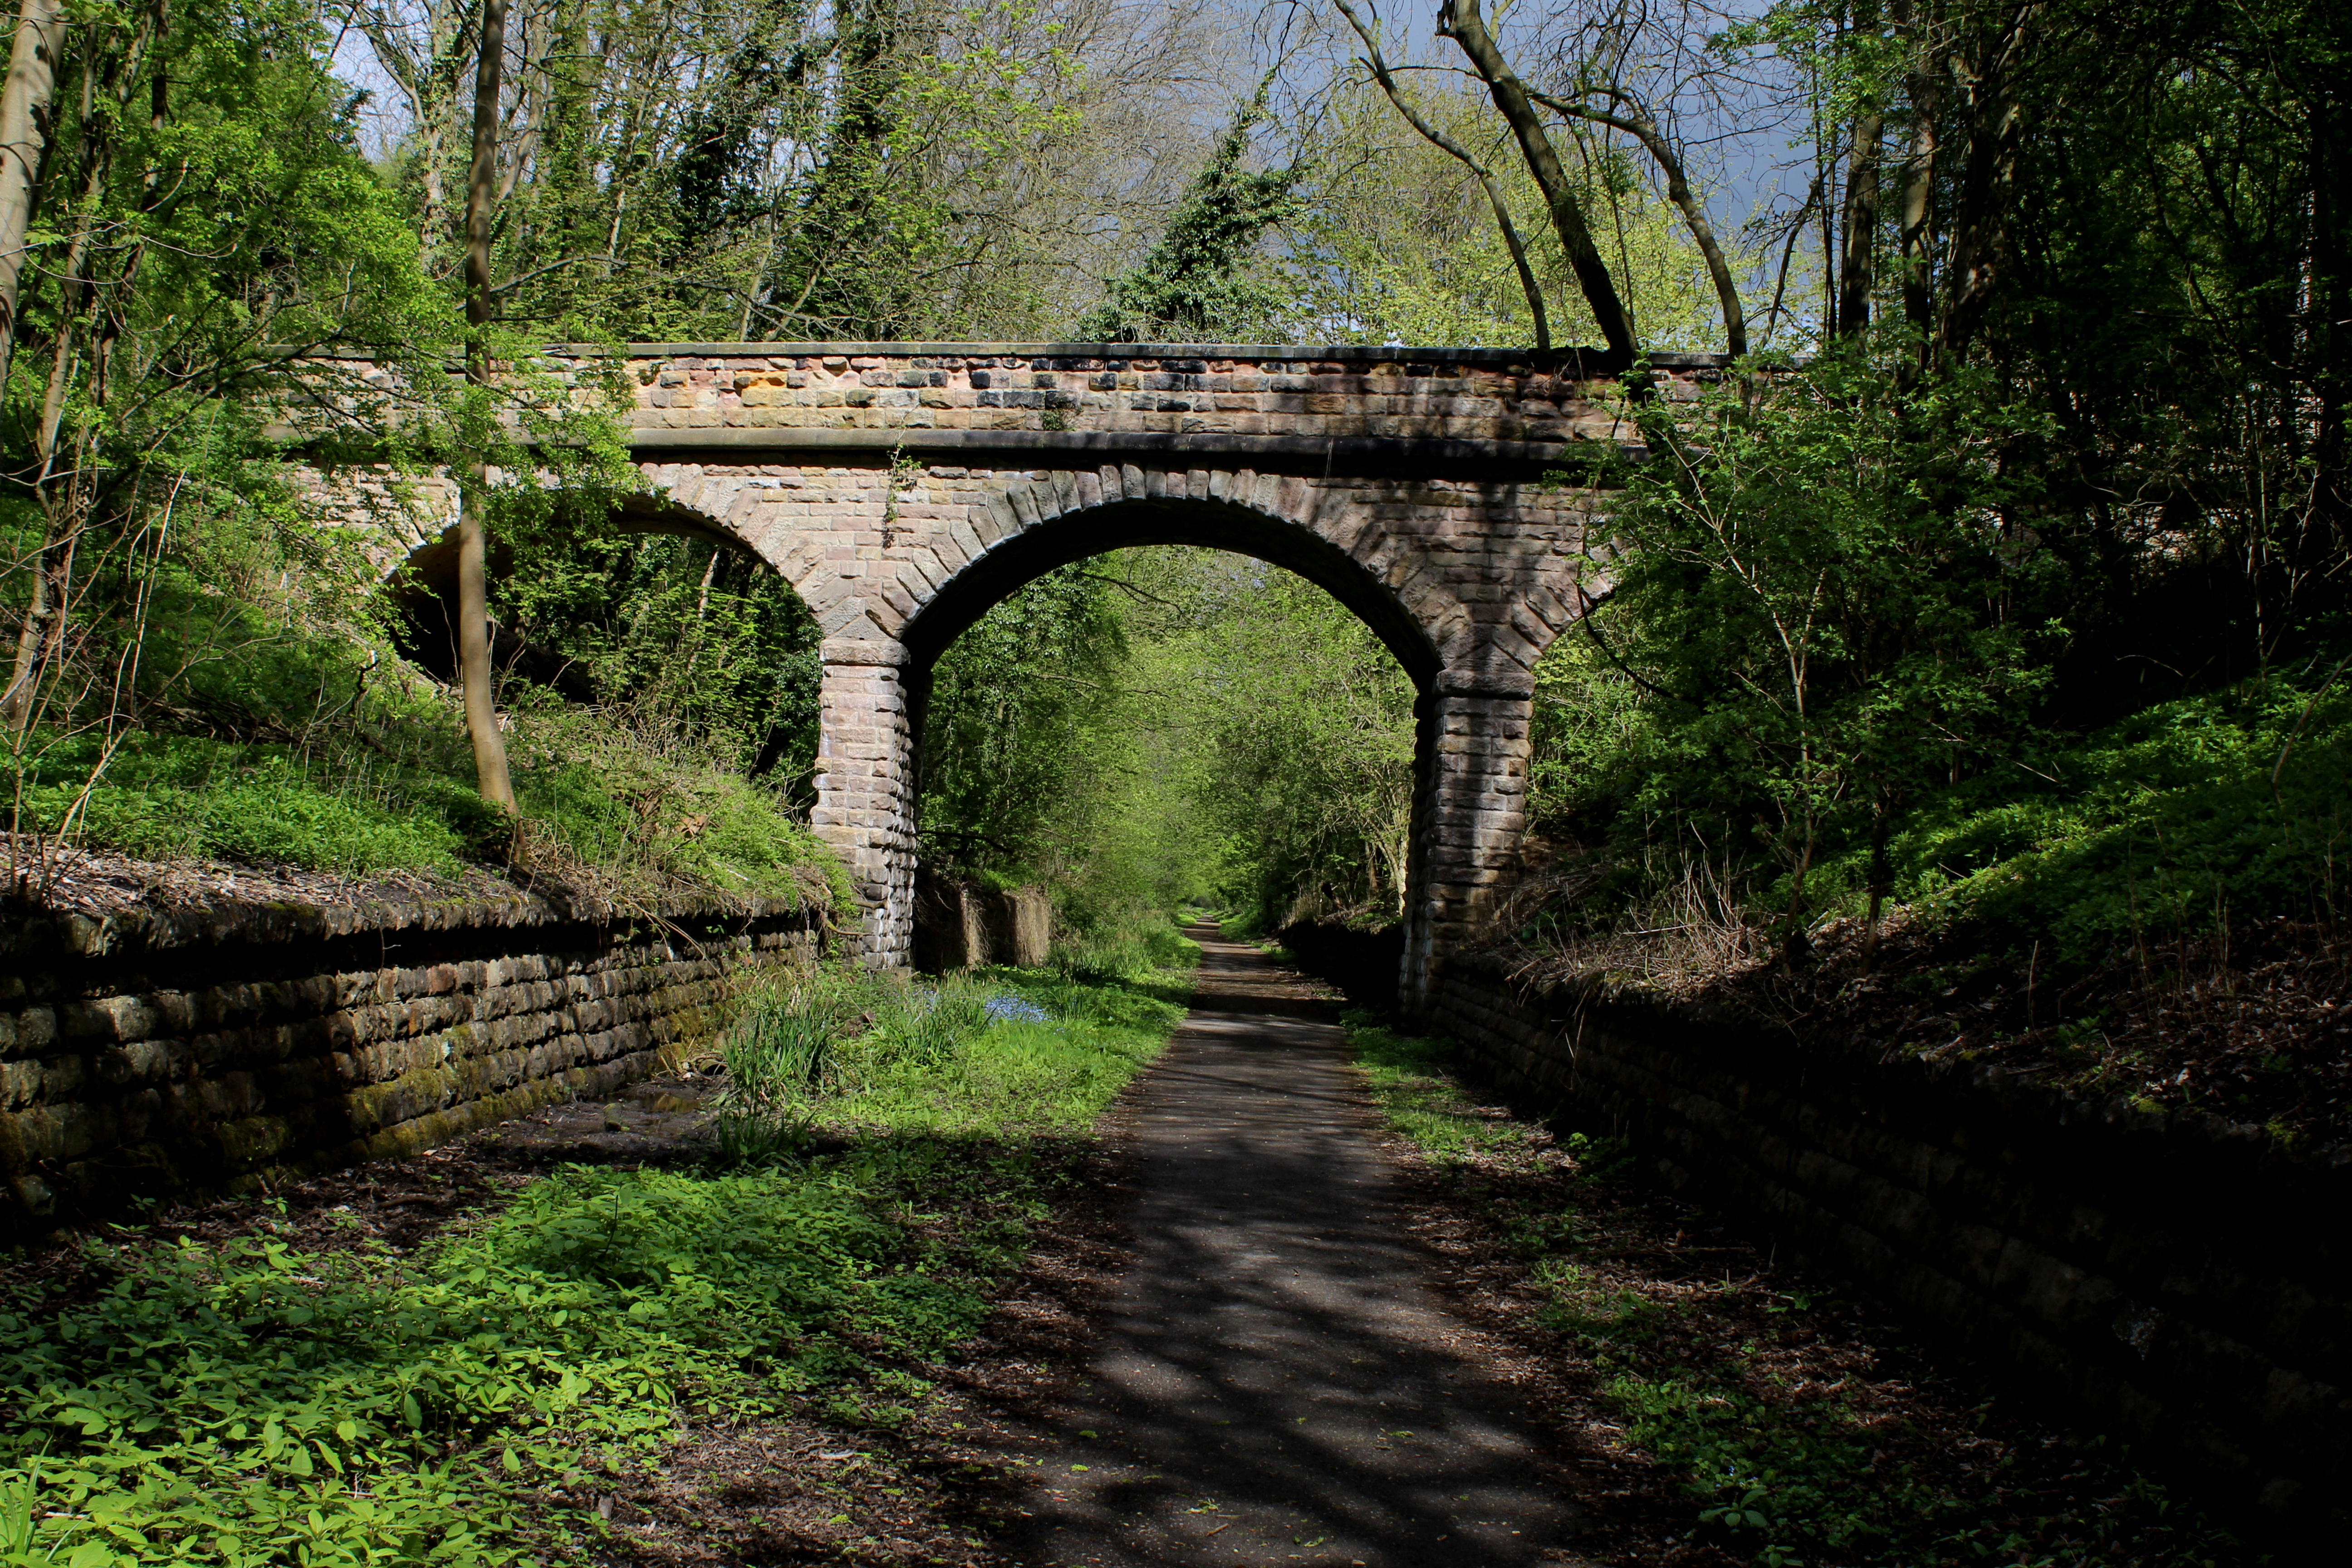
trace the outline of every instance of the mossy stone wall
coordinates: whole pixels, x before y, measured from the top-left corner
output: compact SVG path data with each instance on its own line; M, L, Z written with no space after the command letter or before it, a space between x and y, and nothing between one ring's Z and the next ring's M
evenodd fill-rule
M116 917L37 916L0 925L0 1226L19 1236L115 1211L135 1198L245 1189L276 1177L423 1149L556 1100L606 1096L652 1070L663 1047L712 1034L736 985L755 969L814 956L823 935L822 914L782 902L623 911L520 894L505 899L335 905L249 904Z
M1507 958L1486 954L1449 963L1421 1021L1458 1038L1486 1072L1535 1106L1623 1138L1658 1177L1837 1270L1979 1361L1997 1380L2130 1446L2137 1458L2238 1517L2296 1539L2342 1541L2352 1510L2352 1151L2297 1155L2254 1129L2200 1113L2147 1110L2124 1099L2090 1104L2004 1070L1961 1062L1933 1064L1839 1042L1808 1040L1598 982L1520 984Z

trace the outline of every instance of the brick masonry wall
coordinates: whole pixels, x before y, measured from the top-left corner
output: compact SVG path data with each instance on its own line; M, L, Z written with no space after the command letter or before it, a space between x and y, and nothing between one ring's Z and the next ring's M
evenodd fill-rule
M1585 370L1571 353L1560 364L1538 366L1525 352L1139 346L1131 352L1083 345L942 344L634 345L637 405L632 420L638 430L740 429L1081 430L1319 437L1393 437L1559 443L1626 440L1621 389L1614 374ZM1668 398L1689 400L1721 363L1713 356L1664 356L1656 378Z
M110 1211L132 1196L240 1190L278 1176L419 1150L557 1100L604 1097L651 1071L663 1047L709 1035L732 989L754 969L815 954L823 917L788 904L664 910L656 919L519 895L496 900L340 906L243 905L112 919L38 916L0 926L0 1226L19 1236Z
M1743 1216L1817 1261L1844 1274L2062 1415L2130 1443L2137 1457L2229 1511L2271 1530L2340 1540L2352 1492L2352 1151L2305 1159L2277 1150L2262 1132L2204 1114L2138 1111L2124 1100L2089 1105L1993 1068L1919 1061L1770 1036L1748 1025L1595 984L1531 990L1512 982L1503 960L1485 955L1447 963L1423 1021L1457 1037L1485 1071L1533 1106L1624 1137L1657 1176L1706 1204Z
M823 631L824 685L813 827L848 866L862 909L860 943L868 963L902 965L912 952L917 723L931 659L987 605L1058 563L1137 543L1181 542L1240 550L1307 575L1362 617L1422 689L1405 994L1420 1000L1432 965L1479 923L1518 841L1535 662L1604 582L1606 552L1587 555L1587 523L1605 504L1595 463L1636 439L1618 368L1583 351L1321 346L774 342L629 345L621 363L635 456L649 489L632 502L633 523L740 545L787 578ZM412 542L440 538L453 490L349 474L317 477L324 502L389 559ZM1654 356L1653 389L1669 403L1690 404L1724 369L1717 356ZM322 357L320 408L336 405L329 374L383 391L388 370ZM556 347L546 363L560 375L571 351ZM1558 470L1584 475L1573 483L1538 482Z

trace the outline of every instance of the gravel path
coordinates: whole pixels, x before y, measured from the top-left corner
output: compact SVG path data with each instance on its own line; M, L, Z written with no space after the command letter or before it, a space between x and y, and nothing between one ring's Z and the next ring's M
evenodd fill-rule
M1021 1460L1036 1483L1028 1560L1043 1564L1498 1564L1574 1562L1558 1548L1577 1516L1535 1427L1426 1281L1438 1261L1402 1233L1394 1211L1390 1169L1370 1131L1370 1110L1336 1025L1256 952L1199 929L1205 953L1195 1007L1167 1054L1122 1102L1121 1132L1138 1158L1138 1194L1129 1217L1135 1258L1112 1295L1084 1377Z

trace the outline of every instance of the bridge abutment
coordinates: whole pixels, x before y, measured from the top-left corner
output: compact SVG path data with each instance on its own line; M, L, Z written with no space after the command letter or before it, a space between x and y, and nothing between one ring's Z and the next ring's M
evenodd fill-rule
M1483 929L1515 866L1522 832L1531 742L1532 682L1505 684L1448 672L1417 704L1417 785L1403 967L1399 984L1399 1005L1407 1016L1418 1016L1430 1002L1439 963Z
M896 642L843 641L823 644L819 739L812 829L837 854L847 869L860 903L860 955L871 967L900 968L911 962L916 845L916 783L906 650Z

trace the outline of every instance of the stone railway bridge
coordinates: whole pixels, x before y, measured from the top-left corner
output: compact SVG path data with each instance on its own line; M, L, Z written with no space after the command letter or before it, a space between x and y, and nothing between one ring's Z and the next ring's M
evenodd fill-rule
M994 603L1053 566L1128 545L1181 542L1235 551L1291 569L1329 591L1381 637L1419 689L1416 795L1401 999L1411 1008L1426 999L1436 963L1472 933L1511 871L1523 824L1534 661L1580 611L1580 552L1598 493L1586 483L1545 484L1631 438L1618 379L1590 358L1498 350L972 343L633 344L635 454L651 485L628 523L717 540L752 552L791 582L823 626L821 734L813 826L847 862L863 902L867 961L902 966L911 955L919 740L929 669L940 651ZM1715 356L1662 356L1654 368L1664 396L1691 399L1720 366Z

